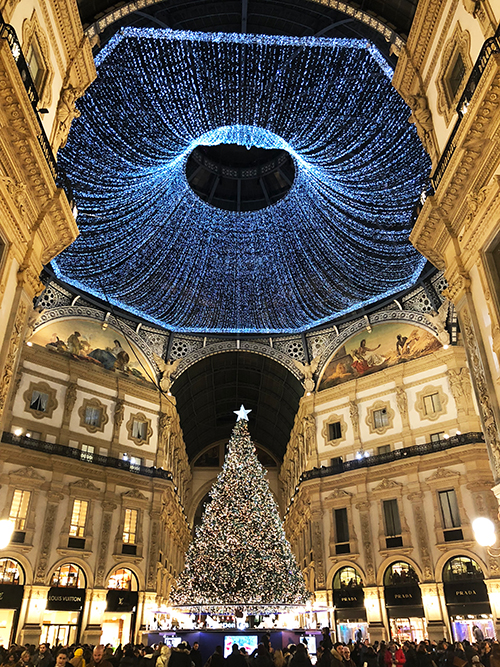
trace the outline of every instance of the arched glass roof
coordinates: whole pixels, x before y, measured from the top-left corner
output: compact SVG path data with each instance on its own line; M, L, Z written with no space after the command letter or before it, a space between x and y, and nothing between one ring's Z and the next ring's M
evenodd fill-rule
M408 243L413 205L424 185L430 165L414 129L408 122L409 110L391 85L391 70L375 48L368 43L354 40L197 33L147 29L125 29L111 40L98 56L98 78L78 104L82 115L74 121L67 145L58 155L75 189L80 237L53 262L56 273L63 280L174 331L229 333L278 333L303 331L413 285L426 261ZM286 197L262 210L241 213L219 209L199 199L187 184L185 163L196 145L234 144L287 151L295 162L295 179Z

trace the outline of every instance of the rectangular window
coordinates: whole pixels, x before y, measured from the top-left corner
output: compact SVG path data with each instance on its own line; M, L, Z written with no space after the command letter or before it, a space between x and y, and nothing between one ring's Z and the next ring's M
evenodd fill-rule
M457 53L456 59L454 64L451 70L448 80L452 97L455 98L465 75L466 70L464 61L460 53Z
M132 426L132 437L143 441L147 441L147 436L148 426L147 422L139 421L134 420Z
M383 506L385 530L385 535L388 537L393 537L401 535L401 525L397 498L396 499L383 501Z
M30 402L30 409L34 410L38 412L47 412L49 398L48 394L35 390L33 390Z
M336 422L328 424L328 437L329 441L334 441L332 440L340 439L342 436L341 426L340 422Z
M31 431L27 431L25 435L28 438L30 438L34 440L42 440L42 436L41 432Z
M349 528L348 523L347 508L343 508L341 509L337 509L334 511L335 519L335 527L336 543L345 543L349 542Z
M94 446L89 445L85 444L81 444L81 454L80 456L81 460L85 461L92 462L94 458L95 449Z
M100 427L102 415L102 409L98 407L91 406L87 406L85 410L85 424L95 427Z
M84 537L85 533L85 528L88 506L88 501L74 500L69 532L70 536L77 537Z
M136 544L136 535L138 512L137 510L130 509L126 509L125 512L124 522L123 537L123 542L127 544Z
M375 429L384 428L389 425L389 420L386 408L375 410L373 412L373 423Z
M437 433L431 434L430 438L430 442L440 442L444 440L445 432L441 432Z
M40 91L40 86L42 81L43 75L42 59L41 59L39 47L34 38L29 49L27 59L27 64L30 71L31 77L36 88L39 93Z
M427 415L432 415L437 413L442 410L439 394L437 392L430 395L424 396L423 400L424 404L424 413Z
M451 529L460 527L461 524L458 505L455 490L451 489L450 490L442 491L438 493L442 519L444 529Z
M9 519L11 521L15 524L15 530L21 531L25 530L28 510L31 493L27 491L15 489L10 510Z
M131 456L129 459L130 463L130 470L138 472L140 471L140 467L142 464L142 459L138 457Z
M377 448L377 455L390 453L391 451L391 446L389 445L383 445L378 447Z

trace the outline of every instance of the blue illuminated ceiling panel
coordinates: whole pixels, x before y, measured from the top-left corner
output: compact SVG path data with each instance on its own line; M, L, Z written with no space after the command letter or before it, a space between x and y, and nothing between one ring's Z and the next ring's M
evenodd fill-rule
M58 158L72 182L79 211L80 237L52 263L59 278L140 316L176 331L273 333L302 331L413 285L426 261L408 244L412 207L426 180L430 165L414 129L408 122L409 110L391 85L392 71L373 46L361 41L233 34L212 34L131 28L123 30L98 54L98 78L78 104L82 115L74 121L69 139ZM288 151L295 163L295 178L289 192L278 202L257 211L241 212L219 209L196 196L186 177L186 161L195 147L228 144Z

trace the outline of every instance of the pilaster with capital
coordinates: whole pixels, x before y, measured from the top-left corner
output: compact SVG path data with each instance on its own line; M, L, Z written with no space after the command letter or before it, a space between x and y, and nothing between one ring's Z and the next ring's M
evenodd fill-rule
M361 540L363 545L363 549L365 561L366 583L369 584L375 584L375 574L374 557L372 536L371 529L370 512L371 504L367 501L362 501L355 505L359 512L361 527Z
M429 543L424 506L424 494L420 492L409 492L407 497L411 504L415 523L417 538L424 581L432 581L434 577L433 567Z
M48 564L54 532L58 509L64 497L62 493L53 490L48 492L47 497L47 502L43 526L39 555L34 579L36 584L45 584Z
M110 500L105 500L101 502L102 511L101 530L99 544L97 553L96 582L96 588L101 588L105 586L105 582L104 580L107 569L107 559L110 549L110 539L113 514L117 507L116 503Z
M326 583L324 546L323 527L323 515L321 511L312 511L312 545L315 568L315 577L317 588L322 589L325 587Z

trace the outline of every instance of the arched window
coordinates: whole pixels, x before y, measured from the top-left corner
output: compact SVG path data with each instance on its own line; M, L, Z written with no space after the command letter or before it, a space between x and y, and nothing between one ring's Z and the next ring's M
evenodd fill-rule
M387 569L384 576L384 585L387 586L414 583L418 583L419 579L417 574L411 565L405 562L397 562L390 565Z
M107 588L109 589L118 590L135 591L138 589L136 576L131 570L123 568L115 571L109 578Z
M51 586L55 587L76 588L86 588L86 579L83 570L78 566L69 562L68 564L64 564L58 567L54 573L51 580Z
M0 584L6 584L23 585L25 580L23 567L16 561L6 558L2 558L0 561Z
M348 566L342 568L335 574L333 584L333 589L338 590L348 588L361 588L363 584L362 580L359 574L355 568Z
M484 575L480 567L477 562L466 556L458 556L449 560L445 565L443 571L443 582L457 582L471 580L480 580L484 579Z

